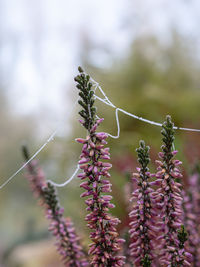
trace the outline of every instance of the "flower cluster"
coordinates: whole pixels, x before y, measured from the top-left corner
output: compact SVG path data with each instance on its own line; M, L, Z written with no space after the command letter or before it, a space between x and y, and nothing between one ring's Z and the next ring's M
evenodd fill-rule
M174 133L173 124L170 117L168 116L162 127L163 143L162 150L159 154L160 160L155 161L158 165L156 174L150 174L148 166L149 160L149 148L145 146L143 141L140 142L140 146L137 150L138 156L138 160L141 166L133 176L133 181L137 186L132 195L133 207L130 213L131 221L130 226L131 242L130 246L133 259L135 266L169 266L173 267L178 266L191 266L191 254L187 252L185 243L188 237L187 233L183 224L183 211L182 207L183 201L182 194L182 186L178 181L182 176L179 169L180 161L173 158L178 153L173 149ZM151 177L155 177L154 181L150 181Z
M39 199L39 204L41 204L42 205L44 201L43 189L41 189L47 185L46 182L45 176L42 170L38 165L37 161L31 161L27 166L26 178L28 179L31 189L35 197ZM22 146L22 152L25 160L28 161L30 157L26 146Z
M183 195L184 203L183 201L184 217L184 223L186 227L188 234L188 241L186 244L187 249L191 253L193 257L192 262L194 267L200 266L200 234L199 236L200 231L199 227L200 223L200 179L199 175L198 170L194 170L196 171L190 176L189 177L188 182L188 186L187 190L185 190Z
M154 251L155 247L156 232L158 231L157 222L157 212L155 208L154 197L153 193L155 193L151 186L149 182L150 174L149 170L148 165L150 161L149 154L149 147L145 145L144 141L140 141L140 146L137 150L138 156L138 160L141 166L140 168L136 168L138 172L133 174L133 178L137 185L137 189L133 191L131 201L133 201L133 205L132 210L129 215L131 219L130 228L130 236L132 240L130 246L130 253L133 258L135 266L142 266L146 267L151 266L151 263L155 257Z
M95 120L95 109L93 106L94 101L93 96L92 86L89 81L89 77L83 73L82 69L79 69L80 73L74 80L78 83L77 87L80 91L79 95L83 99L78 102L84 108L79 114L84 118L80 122L88 131L88 136L84 139L79 138L75 140L83 145L82 151L79 162L80 168L83 172L77 176L83 181L80 186L86 191L80 195L83 197L88 197L85 202L87 206L87 211L90 212L85 218L88 224L88 226L91 230L90 237L93 242L90 246L89 253L92 257L91 265L96 267L99 266L122 266L124 263L124 257L117 255L121 244L124 240L119 238L117 233L116 226L119 222L119 219L115 218L109 214L109 209L115 206L110 202L112 198L111 196L106 194L111 192L111 184L108 178L110 178L109 170L112 165L104 160L110 160L109 148L103 147L107 144L106 139L109 136L103 132L96 132L97 128L103 119Z
M75 232L74 226L70 218L65 218L63 215L64 210L59 204L55 190L54 186L49 183L48 182L47 187L43 188L44 195L46 206L46 217L50 220L49 231L51 231L55 237L56 237L57 241L56 245L59 252L62 257L63 262L66 266L75 267L83 267L89 265L87 261L83 252L82 248L79 243L79 239Z
M183 244L179 241L178 231L183 223L183 216L182 203L183 201L181 193L182 185L176 180L181 178L182 175L178 167L182 163L178 160L174 159L174 157L177 153L177 151L173 150L174 134L173 124L169 115L163 125L163 128L161 132L163 136L162 152L159 153L160 161L155 161L158 165L156 176L158 185L160 182L160 186L157 190L158 196L157 202L160 209L160 216L163 220L162 231L162 235L160 238L162 242L162 247L161 251L160 260L162 266L190 266L186 256L190 256L185 252Z
M75 232L73 224L70 218L65 218L63 214L64 213L64 209L60 207L59 201L54 186L46 182L44 175L40 168L38 167L36 162L30 162L27 167L28 172L26 176L30 183L31 188L37 198L39 198L41 204L45 210L46 216L50 221L49 229L57 239L56 245L59 252L62 257L62 260L65 266L70 267L80 267L89 266L82 248L79 243L79 239ZM25 159L28 160L29 158L28 152L26 147L23 147L23 151Z
M112 197L106 194L101 194L111 192L111 182L105 178L110 178L109 170L113 166L109 163L102 161L110 159L109 152L109 148L105 148L107 134L101 132L96 134L96 128L103 119L98 119L90 131L90 135L85 139L77 139L77 142L82 143L83 147L79 164L83 172L78 175L80 179L85 181L81 183L80 187L84 188L85 192L81 194L81 197L89 197L85 202L88 206L86 210L90 212L86 217L86 219L88 226L92 231L89 236L93 242L90 246L89 254L93 255L92 262L91 261L92 266L122 266L124 263L124 257L116 255L120 249L120 245L124 240L119 238L116 230L116 226L119 222L119 219L113 217L108 213L109 209L115 207L110 201Z

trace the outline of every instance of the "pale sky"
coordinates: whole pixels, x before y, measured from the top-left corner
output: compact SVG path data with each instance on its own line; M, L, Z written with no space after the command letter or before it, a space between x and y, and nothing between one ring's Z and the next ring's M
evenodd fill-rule
M14 108L20 113L27 113L36 112L42 110L50 110L57 119L65 110L65 105L71 105L70 99L66 104L67 89L72 89L73 79L80 61L81 45L85 34L95 45L96 49L91 54L95 64L100 66L109 65L110 60L109 55L102 54L99 47L103 46L108 48L112 55L117 56L121 55L127 51L130 43L134 36L153 33L157 34L160 38L167 39L169 36L169 28L173 25L181 32L190 38L194 36L199 40L199 28L200 2L197 0L176 0L172 1L166 0L103 0L99 1L91 0L27 0L0 0L0 69L1 79L5 88L11 95L11 102Z

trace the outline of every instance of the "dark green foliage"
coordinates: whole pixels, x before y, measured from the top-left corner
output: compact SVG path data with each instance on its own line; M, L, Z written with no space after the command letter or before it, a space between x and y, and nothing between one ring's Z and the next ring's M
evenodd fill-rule
M184 243L187 241L188 237L187 231L185 229L184 225L181 225L181 227L178 231L178 234L179 246L181 249L184 248Z
M175 133L174 128L173 130L174 125L171 120L171 118L168 114L168 116L166 116L166 121L163 123L162 128L161 134L163 135L162 142L163 140L164 145L161 147L164 153L165 154L167 155L169 160L171 159L168 157L172 157L172 155L170 153L172 150L174 139L175 139L174 134Z
M89 131L90 131L95 122L95 120L96 108L93 106L95 101L94 100L94 92L92 89L92 84L90 81L90 76L85 74L83 71L84 70L80 67L78 67L78 70L80 74L75 77L74 79L77 83L76 87L80 90L79 95L81 99L78 102L83 109L79 112L80 116L83 118L84 122L83 124L85 128Z
M149 148L150 150L149 146L145 146L145 143L142 139L140 142L140 147L136 149L136 151L138 154L138 162L141 164L142 168L144 171L145 172L149 170L148 167L147 167L150 161L149 154Z
M22 147L22 153L24 157L24 158L27 162L30 158L29 152L26 146L24 144Z
M151 260L150 260L148 255L146 254L142 261L142 266L145 267L150 267L151 265Z
M49 182L48 181L47 187L44 187L43 189L45 201L48 206L49 206L53 213L53 215L56 215L56 211L60 210L59 209L59 202L57 198L57 195L55 187Z
M22 145L22 153L24 158L26 162L30 160L30 154L27 146L26 145ZM34 175L36 174L35 169L32 164L28 164L27 167L29 169L30 173Z

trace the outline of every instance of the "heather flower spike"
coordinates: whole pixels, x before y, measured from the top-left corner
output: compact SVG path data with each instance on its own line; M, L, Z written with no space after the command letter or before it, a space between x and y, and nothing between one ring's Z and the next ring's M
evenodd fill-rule
M193 267L197 267L200 266L200 237L199 233L200 215L200 178L199 169L197 165L193 172L188 178L188 186L186 190L183 195L184 200L183 204L184 214L184 222L186 229L188 233L188 241L186 242L186 246L187 250L191 253L192 257L192 259Z
M63 263L64 261L65 266L78 267L89 266L84 254L82 248L79 243L79 239L76 234L74 226L70 218L64 218L63 214L64 210L60 205L56 194L55 187L49 183L46 185L48 186L43 189L46 202L47 206L46 215L50 222L49 229L56 238L57 240L57 249L62 257Z
M27 177L31 185L31 187L34 193L40 200L40 204L44 207L47 219L50 221L49 229L56 238L57 240L56 245L58 251L62 257L62 260L65 266L70 267L80 267L89 266L82 248L79 243L79 239L76 234L73 224L70 218L65 218L63 214L64 210L60 205L56 192L55 187L49 183L46 182L44 175L38 167L36 162L30 162L27 167L28 171ZM27 148L24 145L23 149L23 153L26 160L28 160L29 156Z
M84 73L81 67L78 68L80 74L75 77L74 79L77 83L76 87L80 90L79 95L81 99L77 102L82 106L83 109L79 112L80 116L84 119L83 125L88 131L91 129L95 122L95 118L96 108L93 106L95 101L93 95L94 95L94 91L92 89L92 84L90 81L90 76L85 74Z
M43 172L41 168L39 168L36 160L32 161L27 165L27 171L26 176L29 181L30 185L30 186L35 197L39 199L40 204L42 204L44 201L43 189L42 188L46 186L46 180ZM22 146L22 151L25 161L27 161L31 158L30 157L27 147L25 146L26 145Z
M187 259L184 247L184 243L180 243L180 234L183 228L181 228L183 216L182 203L183 201L181 193L182 186L177 180L177 178L181 178L182 176L178 167L182 163L178 160L173 159L177 152L178 151L173 151L174 133L173 124L170 116L166 116L166 120L163 124L161 134L163 135L163 139L162 152L158 153L162 161L157 161L158 166L156 175L158 184L159 182L161 187L157 189L158 196L157 201L160 208L160 216L163 220L162 233L160 240L162 242L161 246L161 250L160 261L163 266L191 266ZM180 248L180 244L182 244L183 248Z
M81 68L79 68L80 75L79 75L74 79L78 83L77 87L80 91L79 95L82 99L79 103L84 109L79 113L83 118L82 124L88 131L88 135L85 140L80 138L76 140L83 145L79 163L80 169L84 171L77 176L83 181L80 186L85 190L81 195L81 197L87 197L86 203L89 214L85 218L91 231L90 236L92 243L90 246L89 253L92 256L91 265L95 267L112 267L123 266L125 257L118 255L121 245L125 241L119 238L116 230L116 226L119 222L119 219L115 218L109 214L109 209L115 206L109 201L113 198L108 194L103 193L111 193L111 184L109 180L110 177L109 170L113 165L104 161L110 159L109 148L105 148L104 145L107 144L106 139L109 136L103 132L96 132L97 127L104 120L102 119L95 120L95 114L96 110L93 106L94 102L92 87L92 85L89 81L90 77L84 74Z
M133 179L136 179L137 183L137 188L133 191L131 201L133 201L133 206L131 211L129 215L131 219L130 228L130 236L132 241L130 245L130 252L134 262L134 266L138 266L149 267L154 259L154 242L156 238L156 233L158 229L156 223L157 225L156 211L154 206L153 198L154 190L150 186L149 180L150 176L148 165L150 161L149 154L149 147L145 145L144 141L140 141L140 147L136 150L138 155L138 161L142 167L136 169L138 172L133 174Z

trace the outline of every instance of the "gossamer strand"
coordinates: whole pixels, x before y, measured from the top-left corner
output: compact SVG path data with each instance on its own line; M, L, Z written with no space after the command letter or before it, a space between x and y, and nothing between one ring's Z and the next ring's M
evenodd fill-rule
M18 174L39 154L49 143L53 141L60 128L60 125L48 138L39 148L23 165L4 182L0 186L0 190L2 189L16 177L17 175ZM78 98L73 105L71 109L68 113L68 117L70 117L71 114L78 100ZM58 184L57 185L58 187Z
M94 98L95 98L107 105L115 109L115 114L117 126L117 132L118 132L116 136L109 134L108 135L113 138L119 138L120 132L120 126L119 122L118 111L119 111L133 118L144 122L149 124L157 126L162 127L162 124L154 121L150 120L144 118L131 113L121 108L115 106L106 95L102 88L94 79L90 78L90 79L95 87L95 89L99 89L99 90L102 94L104 97L103 99L95 94L94 93ZM173 124L173 129L176 129L186 131L196 132L200 132L200 129L197 129L189 128L174 126Z
M90 78L83 73L82 68L79 68L80 75L79 75L74 79L77 83L77 88L80 90L79 95L81 98L78 103L84 108L79 113L84 120L80 120L81 124L87 129L88 133L86 139L79 138L75 140L83 145L79 163L80 169L84 171L77 176L83 181L80 186L86 191L81 194L81 197L87 197L86 203L89 214L85 218L88 226L91 230L90 236L92 243L90 246L89 253L92 257L91 261L91 265L95 267L112 267L123 266L125 257L117 255L124 240L119 238L116 230L116 226L120 221L109 214L109 209L115 206L110 202L112 198L109 194L104 193L111 193L111 184L109 180L110 176L108 171L112 165L104 160L110 160L109 152L109 148L105 148L106 143L107 134L102 132L96 132L98 126L104 119L100 119L96 120L95 114L96 110L94 106L94 99L93 97L94 93L91 89L93 85L89 82Z
M74 226L70 218L65 218L63 212L64 214L64 209L60 206L59 201L57 197L56 191L54 186L49 183L47 183L44 174L35 161L32 162L27 165L27 172L26 176L30 183L31 188L36 198L39 199L39 204L44 208L47 219L50 220L49 229L56 238L57 242L56 243L57 249L62 258L65 267L85 267L89 265L82 248L79 242L79 239L75 232ZM29 158L28 152L26 147L23 147L23 153L26 160L30 159Z
M97 99L105 104L110 106L115 109L115 114L117 126L117 134L116 136L109 134L107 135L110 137L115 139L119 138L120 134L120 125L119 123L118 110L126 115L149 124L157 126L162 127L162 124L157 122L152 121L136 115L126 111L126 110L116 107L109 99L99 84L94 79L90 78L91 83L92 82L91 86L94 86L94 99ZM49 144L49 142L53 140L57 133L59 129L58 127L50 136L46 141L34 154L29 160L29 161L24 163L18 170L7 179L4 183L0 185L0 190L5 187L8 183L12 181L18 173L24 169L28 164L30 162ZM78 170L76 169L72 176L63 183L59 184L52 181L49 181L57 187L63 187L67 185L68 183L72 181L75 176L75 175ZM174 126L173 128L175 129L194 132L200 132L200 129L196 129L180 127ZM96 95L95 93L98 88L104 97L104 99ZM76 100L70 112L71 113L73 109L77 102L77 100Z

